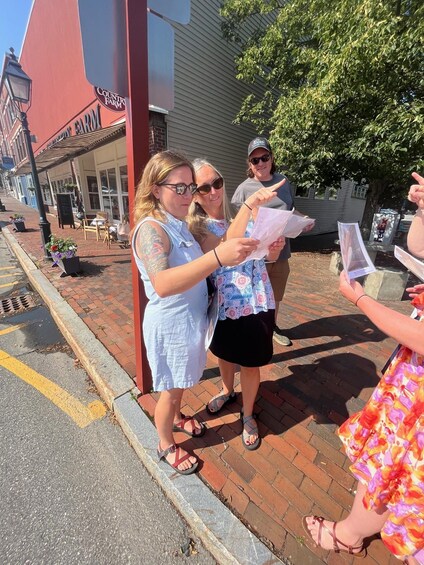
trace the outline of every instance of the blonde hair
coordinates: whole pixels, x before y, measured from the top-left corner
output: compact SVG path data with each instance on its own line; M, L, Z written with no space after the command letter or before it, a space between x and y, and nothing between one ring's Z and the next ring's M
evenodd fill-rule
M153 194L153 188L166 180L169 174L174 170L180 167L187 167L191 170L194 180L195 174L194 169L190 161L183 155L173 151L167 150L156 154L149 160L144 170L140 180L136 188L136 192L133 215L134 227L144 218L149 216L165 222L165 214L160 202Z
M187 220L189 229L197 241L201 242L205 238L208 233L206 225L207 214L201 205L193 199L189 209ZM224 181L223 191L222 210L224 219L230 222L233 220L235 213L226 193ZM215 166L205 159L201 158L197 158L192 163L195 173L196 174L203 167L207 166L214 170L217 175L223 178L223 176Z

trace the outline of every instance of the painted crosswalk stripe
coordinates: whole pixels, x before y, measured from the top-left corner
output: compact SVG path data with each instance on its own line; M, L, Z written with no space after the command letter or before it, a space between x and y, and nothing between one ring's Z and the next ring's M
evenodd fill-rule
M0 275L0 278L5 278L18 275L21 273L18 272L11 272L13 273L4 274Z
M84 428L94 421L103 417L106 413L106 406L99 400L95 400L86 406L62 388L20 361L4 351L0 350L0 365L37 390L52 402L72 419L80 428Z
M13 286L20 281L13 281L13 282L0 285L0 289L3 288L4 288L8 287Z
M0 271L8 270L12 270L17 268L14 266L12 267L0 267Z

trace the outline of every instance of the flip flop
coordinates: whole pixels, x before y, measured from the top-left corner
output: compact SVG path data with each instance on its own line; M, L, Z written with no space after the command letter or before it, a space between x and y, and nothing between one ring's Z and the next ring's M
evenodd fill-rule
M192 437L200 437L204 435L206 431L206 427L204 423L197 420L193 417L186 416L181 413L182 419L178 422L173 424L173 431L179 431L184 433ZM192 427L192 431L185 429L185 426L190 422ZM197 428L195 425L196 422L201 427Z
M179 465L193 455L189 453L187 453L180 458L179 455L181 448L172 443L168 448L164 450L160 450L160 445L158 446L157 453L159 461L163 459L165 463L172 467L177 473L184 475L189 475L193 473L197 470L198 464L198 460L189 468L184 470L178 469ZM166 456L171 453L176 453L176 458L174 463L172 465L166 458Z
M257 449L261 443L261 439L259 435L255 441L250 444L246 441L250 436L254 434L258 434L258 428L254 416L243 416L243 425L242 438L242 442L245 448L252 451ZM245 425L248 427L249 431L244 430ZM253 420L254 424L251 423Z
M315 545L323 549L321 543L321 536L323 528L329 533L333 540L333 551L336 553L347 553L356 558L365 558L367 554L367 550L363 545L355 547L347 545L338 539L336 535L336 528L337 522L333 522L332 532L324 523L324 518L320 516L313 516L314 520L318 521L319 525L318 534L318 543L315 542L308 527L306 520L309 516L303 516L302 521L302 525L305 532ZM354 552L354 550L359 550L358 552Z
M235 401L237 396L234 390L227 394L223 394L221 389L221 391L209 401L206 407L208 414L213 415L217 414L228 404ZM211 409L211 407L214 408L216 409Z

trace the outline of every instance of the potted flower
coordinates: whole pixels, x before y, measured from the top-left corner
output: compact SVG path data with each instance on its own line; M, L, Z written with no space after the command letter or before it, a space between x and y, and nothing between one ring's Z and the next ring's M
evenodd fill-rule
M52 234L48 242L45 246L53 260L53 266L57 265L61 268L63 272L60 277L79 273L81 271L81 267L79 258L76 254L78 248L76 243L70 238L64 238L58 237Z
M25 223L24 222L24 218L21 214L17 213L16 213L9 217L10 222L13 224L13 230L15 231L22 232L26 231Z

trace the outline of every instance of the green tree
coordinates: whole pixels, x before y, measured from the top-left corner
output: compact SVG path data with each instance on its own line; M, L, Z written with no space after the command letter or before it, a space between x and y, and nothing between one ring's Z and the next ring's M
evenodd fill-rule
M259 132L268 135L276 154L277 163L285 168L299 187L320 189L338 182L342 176L359 181L365 178L370 187L363 225L369 225L376 206L397 191L405 192L412 170L422 170L424 163L424 4L421 0L286 0L224 0L221 9L224 36L239 45L240 51L236 61L238 79L258 86L243 102L237 120L252 122Z

